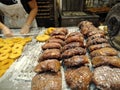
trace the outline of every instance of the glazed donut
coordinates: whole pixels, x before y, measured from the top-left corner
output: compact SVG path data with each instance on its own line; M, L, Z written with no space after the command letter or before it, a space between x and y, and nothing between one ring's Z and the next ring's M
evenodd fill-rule
M79 32L75 31L77 32L73 32L67 35L67 38L74 36L78 36L83 37L83 34Z
M11 52L11 47L7 45L4 45L0 50L0 52L8 53Z
M58 35L64 35L65 37L65 33L60 31L61 30L55 30L50 34L51 36Z
M1 66L3 66L7 64L13 63L14 61L14 59L5 59L7 60L3 60L1 63Z
M9 58L11 59L15 59L19 57L20 55L21 57L22 51L21 50L17 50L16 48L16 51L12 51L12 53L10 53Z
M55 35L50 38L51 39L60 39L64 41L66 38L66 36L64 35Z
M4 39L0 38L0 42L3 42L3 40Z
M26 37L25 36L24 41L26 41L27 44L29 42L33 40L32 39L31 37Z
M9 57L9 53L2 52L2 54L0 51L0 61L2 61L8 58Z
M11 38L13 39L11 40L15 43L19 42L23 40L24 39L20 37Z
M67 43L67 44L73 42L77 42L84 43L84 38L79 36L72 36L68 38L64 41Z
M15 44L14 44L13 48L12 46L12 51L21 51L23 49L23 45L17 43Z
M14 43L12 42L13 43L8 43L7 42L8 46L13 47Z
M8 69L13 62L11 61L7 61L9 62L4 65L0 67L0 69L6 70L7 69Z
M43 50L50 49L60 49L62 46L58 43L45 43L42 47Z
M4 43L0 43L0 48L2 48L5 44Z
M39 59L39 62L44 60L51 59L60 59L61 57L61 53L59 49L46 49L48 50L44 50L44 51L41 55Z
M0 69L0 77L4 75L2 74L4 74L6 70L4 70Z
M9 46L12 47L14 44L11 38L5 38L7 39L3 39L3 42Z
M24 40L21 41L16 43L17 44L19 44L23 46L26 45L26 41Z
M65 50L71 49L77 47L84 47L84 44L80 42L72 42L70 43L69 43L63 46L62 49L63 53Z
M46 41L51 37L48 35L39 35L35 38L39 41L42 42Z
M68 33L68 29L63 27L55 29L57 30L64 33L66 36Z
M60 46L64 46L65 44L65 42L64 41L60 39L59 39L54 38L50 39L46 42L51 43L58 43L62 45Z
M11 42L13 40L10 38L7 38L3 39L3 42L8 43L6 42Z
M44 34L49 35L57 28L51 27L49 27L44 33Z

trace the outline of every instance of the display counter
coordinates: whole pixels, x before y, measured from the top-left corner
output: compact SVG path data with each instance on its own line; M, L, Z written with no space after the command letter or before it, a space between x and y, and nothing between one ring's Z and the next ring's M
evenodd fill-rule
M43 52L42 48L41 48L44 43L45 45L45 42L40 42L36 40L36 36L39 35L43 34L45 32L46 28L42 27L44 28L32 29L31 31L28 35L32 37L32 41L28 43L25 45L21 56L17 59L15 61L9 68L5 73L0 79L0 90L31 90L31 85L32 87L31 83L33 78L36 74L34 71L35 66L38 64L38 59L39 61L40 56ZM65 69L64 65L61 65L60 74L61 72L62 82L62 90L72 90L67 86L66 82L65 77L65 72L64 72L66 68ZM87 53L85 55L89 57L88 62L88 63L84 65L88 67L89 67L89 68L92 72L94 69L91 63L90 54L89 56L89 52L87 49ZM78 27L64 27L67 28L69 34L70 33L74 32L78 31L78 32L80 31ZM97 89L96 89L95 84L91 83L90 84L89 89L92 90L99 90ZM19 34L17 28L15 31L14 29L15 34L17 35ZM84 43L86 43L86 40L84 40Z

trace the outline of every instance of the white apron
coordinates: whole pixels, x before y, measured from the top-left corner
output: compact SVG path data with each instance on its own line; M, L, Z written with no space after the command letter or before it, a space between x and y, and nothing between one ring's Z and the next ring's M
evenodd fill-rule
M4 14L4 24L10 28L21 28L25 23L28 15L26 11L24 9L20 1L21 0L17 0L18 2L18 3L11 5L7 5L0 3L0 9ZM36 21L35 19L32 23L31 27L35 27L36 29L37 25Z

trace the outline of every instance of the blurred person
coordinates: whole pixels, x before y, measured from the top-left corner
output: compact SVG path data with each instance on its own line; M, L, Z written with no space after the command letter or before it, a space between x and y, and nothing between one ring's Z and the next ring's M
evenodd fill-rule
M37 14L38 8L36 0L0 0L0 10L3 12L4 16L4 24L0 22L0 28L5 36L12 36L14 35L12 31L11 32L10 28L21 28L20 32L21 34L25 34L29 33L30 29L30 27L37 27L37 22L36 24L35 18Z

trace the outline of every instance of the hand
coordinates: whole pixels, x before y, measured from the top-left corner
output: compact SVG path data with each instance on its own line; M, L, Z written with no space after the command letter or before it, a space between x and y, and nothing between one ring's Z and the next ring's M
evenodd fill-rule
M12 37L13 35L12 31L7 27L4 27L2 30L3 34L7 37Z
M29 30L30 26L28 25L24 25L21 30L20 32L21 34L25 34L29 33L30 29Z

